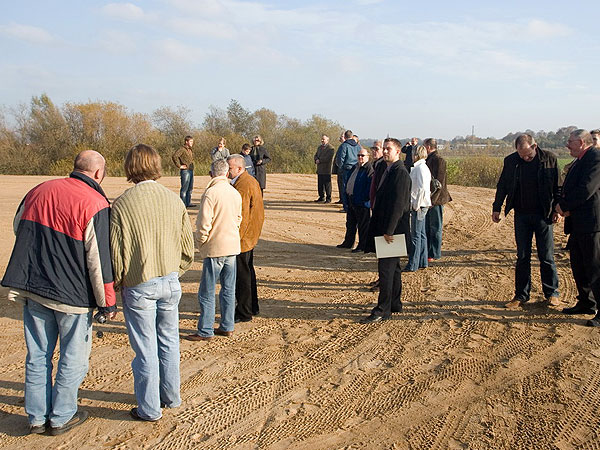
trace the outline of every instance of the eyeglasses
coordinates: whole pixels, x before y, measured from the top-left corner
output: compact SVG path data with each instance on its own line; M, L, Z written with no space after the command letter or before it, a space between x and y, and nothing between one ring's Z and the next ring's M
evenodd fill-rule
M361 157L366 157L369 155L365 154L359 154L356 156Z

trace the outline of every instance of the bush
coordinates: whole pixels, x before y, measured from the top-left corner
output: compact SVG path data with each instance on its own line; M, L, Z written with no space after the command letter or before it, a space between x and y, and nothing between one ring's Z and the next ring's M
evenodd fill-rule
M447 179L449 184L454 184L466 186L495 188L502 169L503 163L503 158L488 156L474 156L472 157L450 159L447 164Z

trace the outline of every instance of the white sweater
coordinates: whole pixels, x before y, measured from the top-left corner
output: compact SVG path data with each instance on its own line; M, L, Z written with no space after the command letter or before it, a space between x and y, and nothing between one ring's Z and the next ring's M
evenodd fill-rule
M426 159L421 159L414 163L414 165L410 173L410 177L412 182L411 195L411 210L416 211L422 207L432 207L430 190L431 178L431 174L430 170L426 164Z

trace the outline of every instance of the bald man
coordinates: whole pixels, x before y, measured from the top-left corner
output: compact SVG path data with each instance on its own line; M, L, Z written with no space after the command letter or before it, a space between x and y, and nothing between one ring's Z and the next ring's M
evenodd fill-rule
M25 369L25 410L28 416L30 433L60 435L81 424L88 418L88 412L78 409L77 400L78 389L87 372L91 347L93 310L97 307L105 318L114 319L116 309L109 241L109 203L100 185L105 175L105 160L99 153L87 149L76 156L73 173L68 178L46 181L29 191L19 206L14 220L15 244L1 285L10 288L9 299L21 301L24 305L23 316L27 354ZM52 378L52 356L60 335L60 352L54 384Z

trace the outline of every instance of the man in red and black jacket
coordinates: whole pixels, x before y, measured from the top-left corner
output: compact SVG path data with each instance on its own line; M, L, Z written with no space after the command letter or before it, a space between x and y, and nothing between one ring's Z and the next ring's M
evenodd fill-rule
M1 284L10 288L9 299L22 301L24 305L24 325L27 350L25 381L25 408L29 420L31 433L44 433L48 428L51 435L61 434L84 422L88 412L77 410L77 391L87 372L91 347L93 310L97 307L105 317L112 318L116 315L116 303L110 254L109 229L110 205L100 185L105 175L105 160L99 153L87 149L76 157L73 171L68 178L47 181L33 188L25 197L18 208L14 221L16 239L12 254ZM52 354L60 335L60 355L54 385L52 381Z

